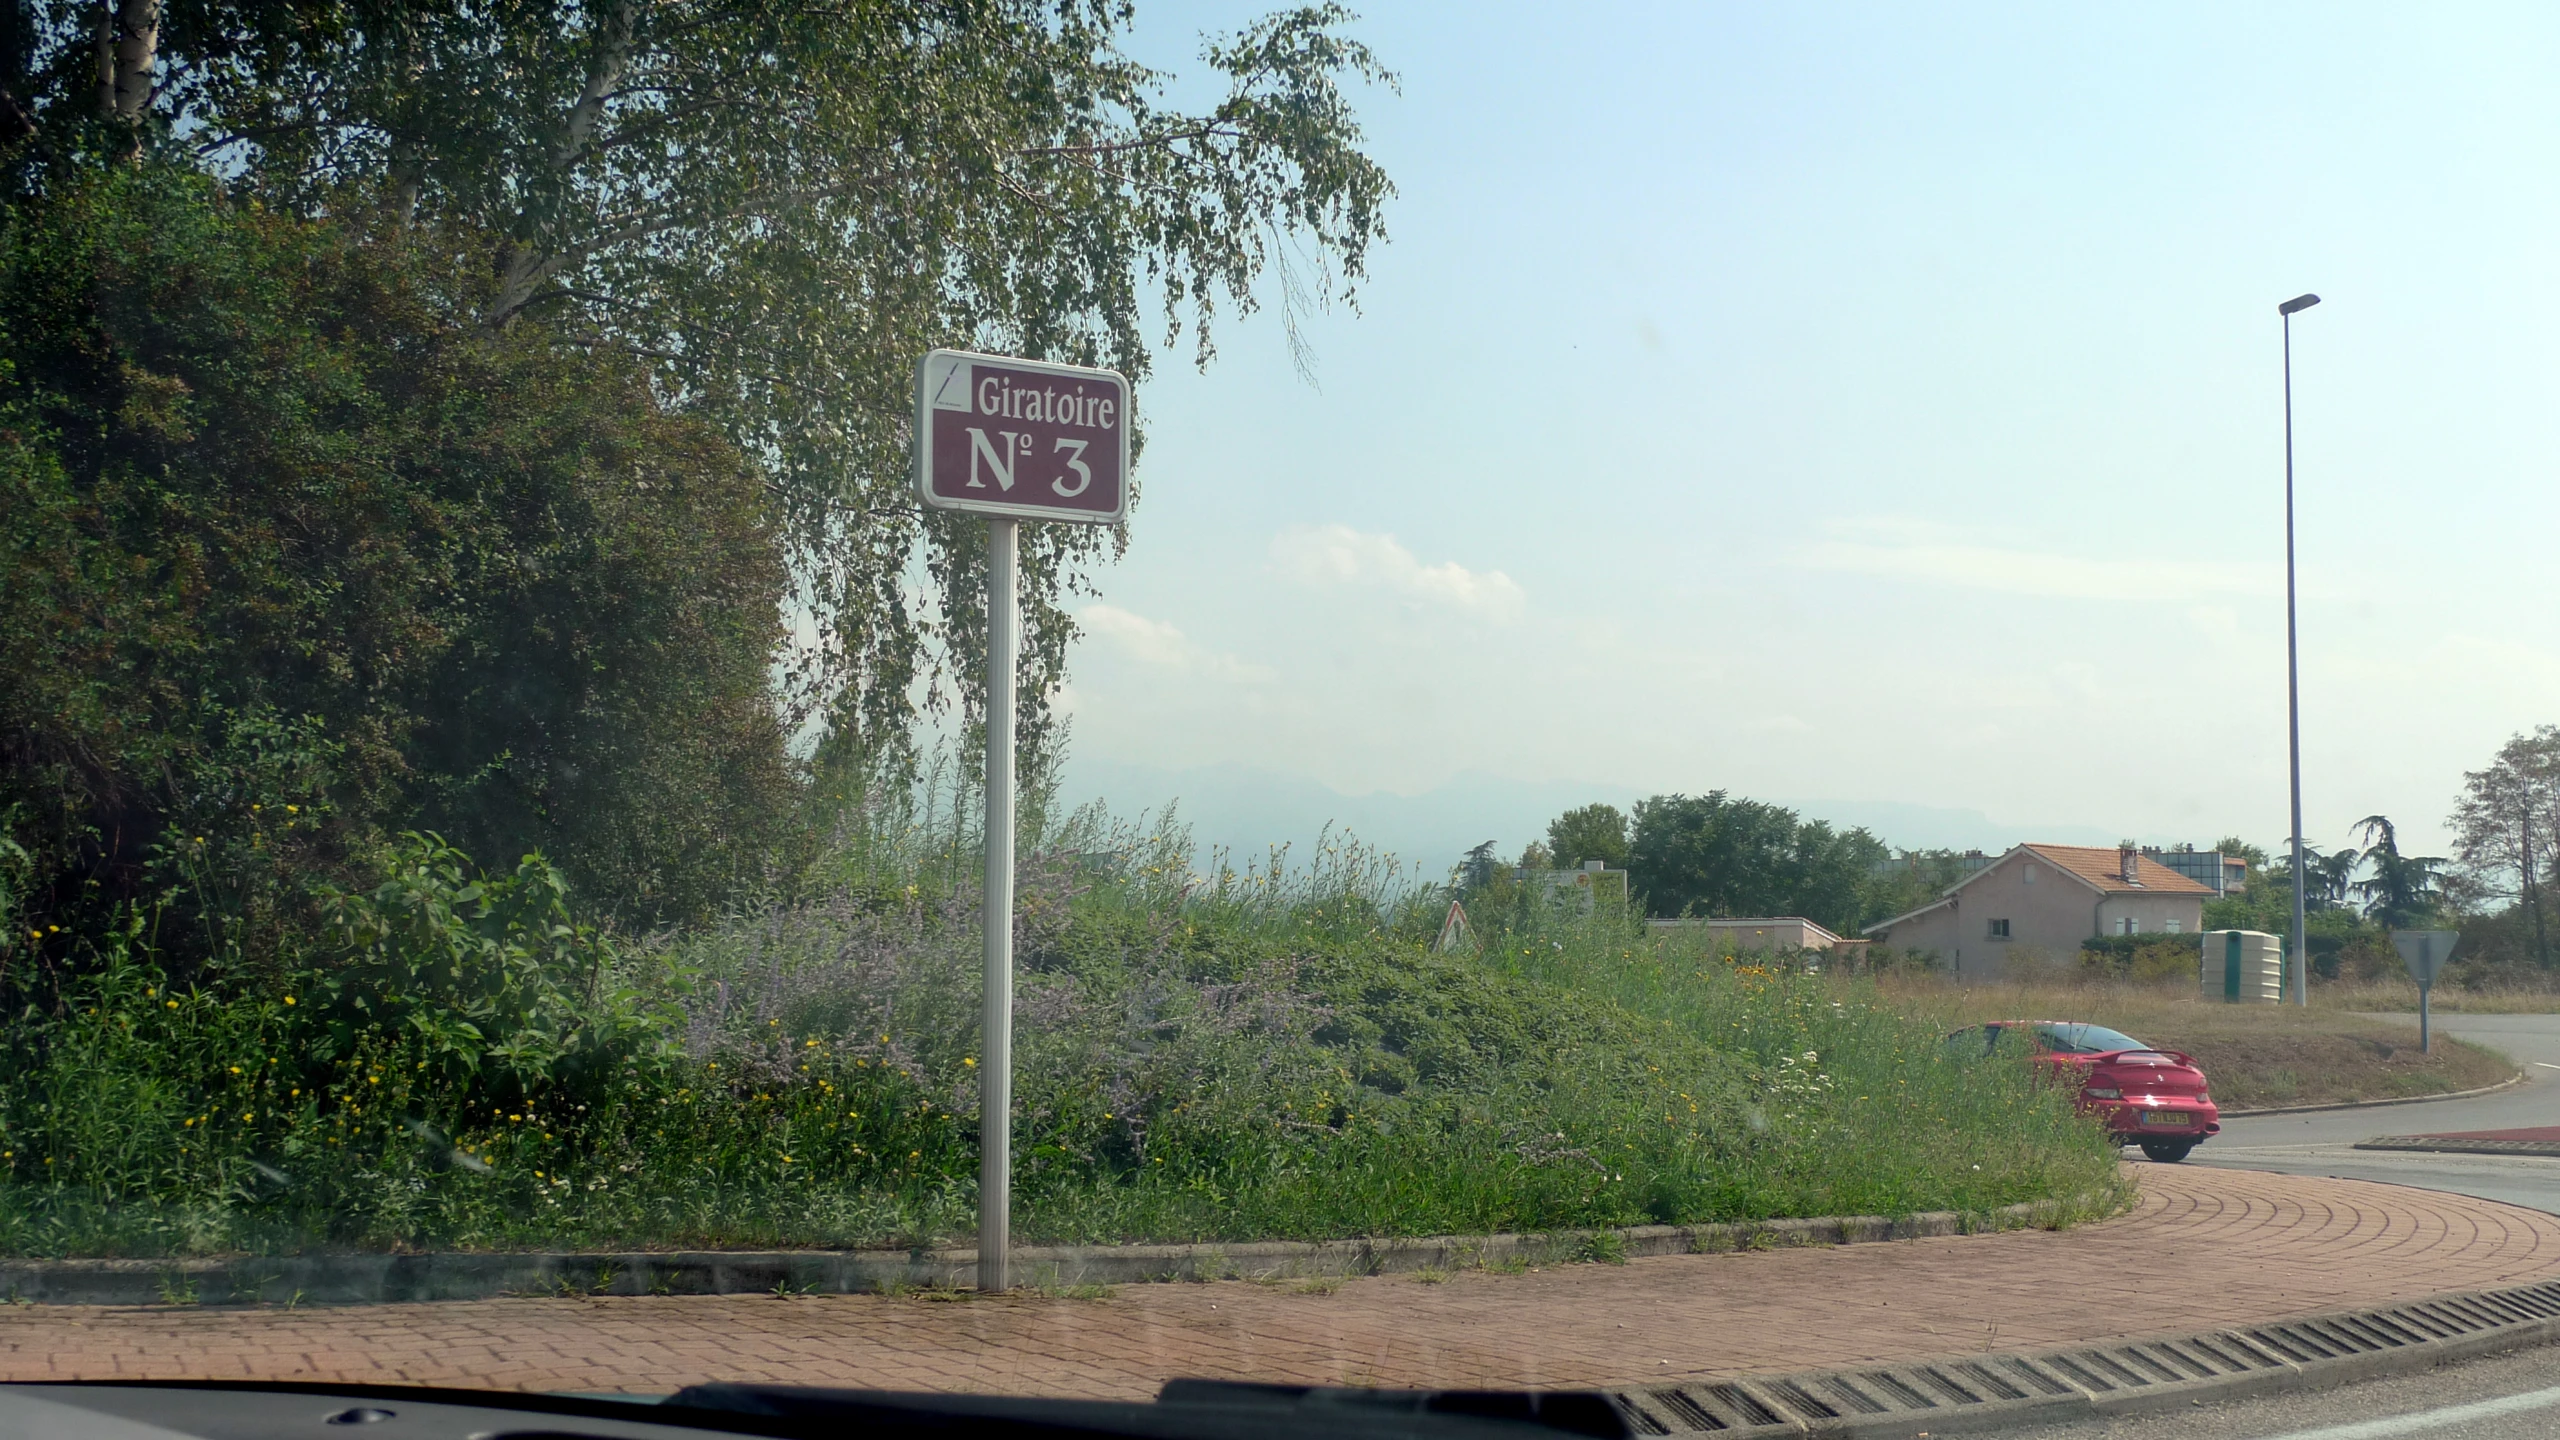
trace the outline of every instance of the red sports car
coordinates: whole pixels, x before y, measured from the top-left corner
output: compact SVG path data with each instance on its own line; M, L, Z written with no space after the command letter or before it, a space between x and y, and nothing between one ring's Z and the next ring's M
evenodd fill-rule
M1981 1045L1983 1053L2024 1055L2059 1080L2075 1081L2082 1109L2101 1116L2121 1143L2135 1143L2152 1160L2171 1164L2184 1159L2200 1141L2219 1132L2219 1112L2210 1097L2205 1076L2189 1055L2151 1048L2120 1032L2087 1023L2008 1021L1969 1027L1948 1037L1950 1047Z

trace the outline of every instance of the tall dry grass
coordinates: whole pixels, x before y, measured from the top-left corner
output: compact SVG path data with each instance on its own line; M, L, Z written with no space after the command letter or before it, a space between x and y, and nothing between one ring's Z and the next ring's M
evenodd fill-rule
M1929 973L1878 976L1877 989L1906 1014L1948 1029L1990 1020L2074 1020L2105 1025L2150 1044L2194 1055L2204 1067L2219 1103L2233 1109L2407 1098L2464 1090L2498 1082L2514 1074L2514 1063L2490 1048L2438 1036L2433 1054L2421 1054L2414 1022L2361 1013L2332 999L2307 1008L2290 1005L2235 1005L2201 997L2189 984L2143 984L2069 976L1967 984ZM2332 986L2314 987L2315 1000L2336 994Z

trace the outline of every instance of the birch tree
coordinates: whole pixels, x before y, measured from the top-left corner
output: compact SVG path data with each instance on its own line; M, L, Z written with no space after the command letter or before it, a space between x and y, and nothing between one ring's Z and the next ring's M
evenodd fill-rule
M952 683L982 647L980 527L918 512L905 483L910 373L917 352L941 343L1113 367L1141 379L1158 343L1210 361L1215 320L1256 310L1263 285L1276 283L1294 348L1299 307L1353 300L1392 188L1363 145L1346 85L1393 82L1334 4L1282 11L1200 50L1224 97L1199 114L1165 106L1167 80L1120 51L1134 11L1115 0L145 0L17 0L26 35L0 88L31 100L36 152L58 157L148 142L180 150L262 204L468 238L484 258L454 300L490 328L532 320L648 361L669 404L714 419L763 468L813 635L789 655L790 690L803 714L824 708L843 744L895 748L921 706L975 701ZM1025 531L1025 694L1041 697L1058 678L1073 627L1061 602L1127 535L1048 525Z
M2544 725L2530 735L2514 735L2485 769L2466 773L2464 789L2449 823L2456 836L2456 855L2466 879L2488 894L2514 899L2524 906L2531 922L2536 962L2548 968L2553 962L2543 891L2554 870L2555 837L2560 837L2560 726Z

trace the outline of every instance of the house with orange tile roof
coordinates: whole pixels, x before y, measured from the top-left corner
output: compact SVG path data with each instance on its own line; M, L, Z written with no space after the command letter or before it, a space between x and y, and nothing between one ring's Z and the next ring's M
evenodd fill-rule
M2218 892L2133 848L2022 844L1950 887L1933 903L1865 928L1865 937L1901 950L1934 954L1941 966L1965 977L1993 978L2044 964L2063 966L2075 963L2084 939L2123 934L2200 934L2203 904Z

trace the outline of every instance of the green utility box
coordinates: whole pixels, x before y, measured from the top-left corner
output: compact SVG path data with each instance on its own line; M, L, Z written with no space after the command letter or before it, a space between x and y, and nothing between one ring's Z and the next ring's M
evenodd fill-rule
M2201 999L2229 1003L2281 1003L2284 995L2284 965L2281 939L2272 933L2242 930L2203 931L2200 973Z

